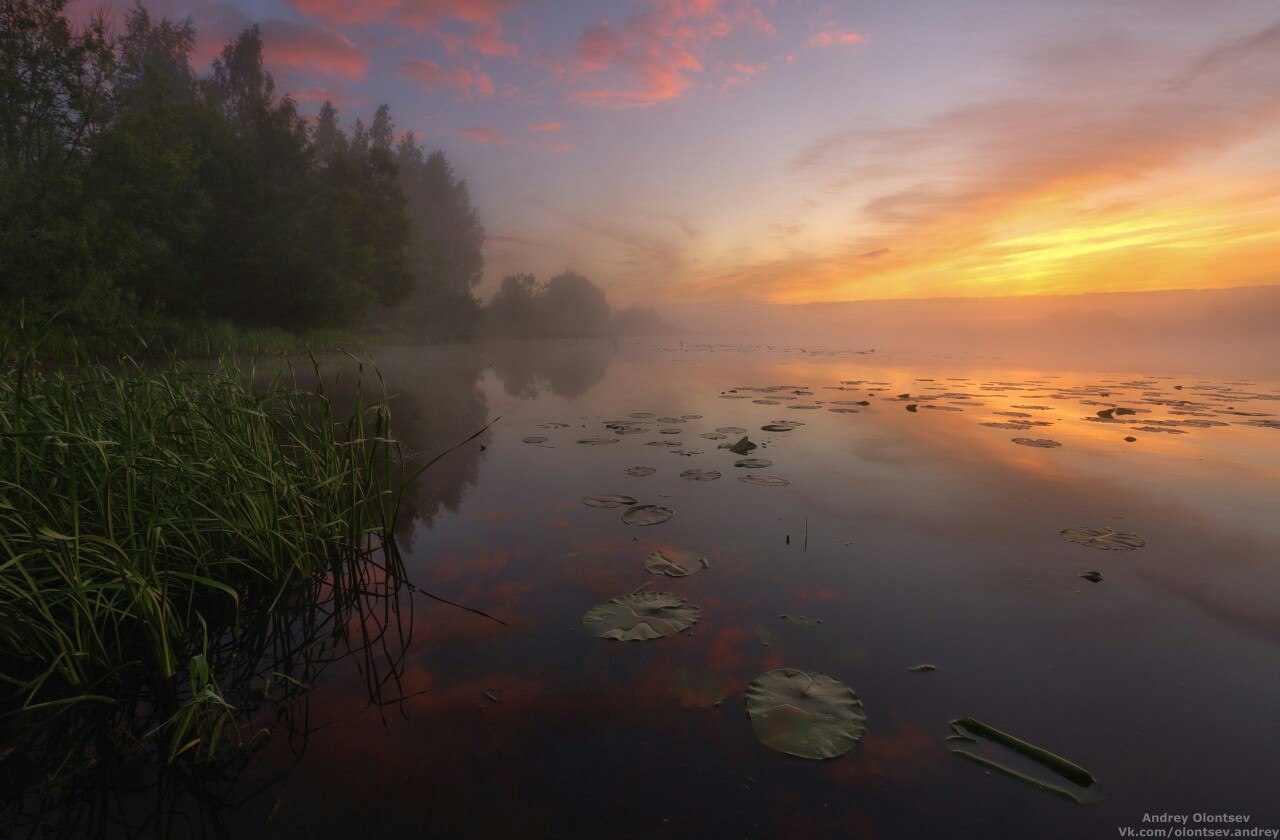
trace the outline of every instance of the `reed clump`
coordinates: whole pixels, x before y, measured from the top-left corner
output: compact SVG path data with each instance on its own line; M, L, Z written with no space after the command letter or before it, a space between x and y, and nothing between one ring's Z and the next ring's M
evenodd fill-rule
M343 598L361 598L373 556L381 578L400 574L391 536L403 478L386 399L366 400L357 382L355 406L339 419L323 387L295 388L288 373L258 387L251 367L227 361L211 369L141 364L128 359L42 368L32 353L10 351L0 379L0 733L30 733L48 717L101 708L118 717L149 721L147 731L132 731L129 738L157 737L162 755L214 754L236 717L216 671L241 640L271 638L307 620L310 602L323 593L330 611L341 612Z

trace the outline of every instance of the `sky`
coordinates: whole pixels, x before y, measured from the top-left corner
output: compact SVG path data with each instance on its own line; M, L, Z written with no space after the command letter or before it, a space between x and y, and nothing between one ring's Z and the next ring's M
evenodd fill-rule
M1273 0L894 0L828 3L801 0L366 0L155 0L147 5L156 15L193 16L199 30L198 59L205 65L227 39L254 21L262 26L268 69L309 115L331 98L346 125L387 102L399 132L412 130L429 148L441 148L467 183L488 233L484 294L510 272L531 271L543 279L571 266L606 288L614 302L642 304L731 301L802 302L1228 287L1280 283L1280 6Z

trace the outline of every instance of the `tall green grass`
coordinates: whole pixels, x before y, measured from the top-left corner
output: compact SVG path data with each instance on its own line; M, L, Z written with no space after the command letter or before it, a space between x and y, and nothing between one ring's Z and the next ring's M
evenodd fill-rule
M244 678L254 674L280 683L301 682L281 660L309 656L305 641L318 625L340 633L363 624L370 587L401 579L392 536L403 476L385 399L367 400L358 381L354 410L339 419L324 388L295 389L286 375L257 388L253 370L227 362L209 371L173 365L159 369L122 357L109 365L85 362L58 368L42 367L27 349L4 348L8 363L0 377L0 738L31 745L50 718L101 709L134 742L155 741L164 757L215 756L224 745L247 740L236 730Z

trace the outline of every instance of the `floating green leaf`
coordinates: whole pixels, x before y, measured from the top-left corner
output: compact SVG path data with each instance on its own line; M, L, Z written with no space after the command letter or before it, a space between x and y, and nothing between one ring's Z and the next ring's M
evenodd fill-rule
M728 447L728 451L741 455L745 455L749 452L757 448L757 445L749 440L745 435L737 443L730 447Z
M717 427L715 431L726 435L731 434L744 434L747 432L744 428L733 426Z
M768 459L759 459L749 458L736 461L734 466L738 468L753 469L758 469L765 468L772 466L773 462Z
M774 487L784 487L789 485L790 481L779 477L767 475L753 475L741 475L738 480L744 483L761 486Z
M1079 577L1094 583L1100 582L1103 578L1102 573L1092 570L1079 575Z
M826 675L785 668L766 673L753 682L747 689L747 708L757 738L764 744L787 754L813 759L833 758L850 750L862 737L866 728L866 716L862 704L849 686Z
M1093 548L1107 550L1134 550L1144 546L1148 543L1144 538L1135 533L1126 531L1117 531L1107 528L1095 528L1079 526L1060 530L1060 536L1065 540Z
M1097 781L1087 770L1059 756L969 717L952 720L950 726L954 734L946 739L948 749L958 755L1026 782L1046 791L1083 803L1100 798L1094 787Z
M662 549L651 553L645 557L644 562L646 569L653 574L662 574L672 577L683 577L691 575L703 569L709 568L709 563L705 558L691 552L668 549Z
M639 526L646 526L660 524L667 521L674 515L674 511L667 507L655 505L640 505L629 508L624 514L623 522L630 525Z
M591 608L583 616L583 628L598 637L626 641L640 641L654 639L675 634L690 627L700 619L701 611L699 607L687 603L678 595L670 593L636 592L614 598L608 602Z
M680 479L703 482L716 480L722 477L722 473L715 470L705 470L696 468L683 471L679 475Z
M598 508L616 508L625 505L634 505L637 499L624 495L595 495L582 497L581 501L588 506Z

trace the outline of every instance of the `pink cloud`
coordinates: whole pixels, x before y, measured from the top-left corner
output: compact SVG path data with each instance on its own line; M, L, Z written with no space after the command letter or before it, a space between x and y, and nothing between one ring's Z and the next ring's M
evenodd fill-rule
M468 100L475 96L492 97L495 91L491 77L484 72L463 67L443 68L431 61L423 59L410 59L403 62L400 67L401 74L413 79L428 91L452 89L459 101Z
M867 42L868 36L851 30L845 31L838 29L821 31L807 42L811 46L822 48L833 46L846 46L859 45Z
M457 136L470 140L480 145L510 145L517 142L500 130L492 126L479 126L457 131Z
M504 17L519 9L519 0L359 0L286 0L290 5L303 14L336 24L369 24L381 22L393 17L399 23L422 32L428 32L442 42L450 54L462 49L469 49L487 56L514 56L520 54L520 48L504 36Z
M583 103L614 108L643 107L679 97L697 84L693 77L703 69L712 41L722 39L736 28L744 25L765 33L772 33L772 27L754 3L736 0L654 0L652 8L618 26L603 22L588 26L577 41L575 63L561 71L574 79L602 79L596 86L578 90L570 97Z
M273 71L288 69L308 75L338 75L362 79L368 71L369 59L354 43L340 33L314 26L280 19L265 19L261 24L265 65Z
M537 132L557 132L561 131L566 127L563 123L552 121L530 124L525 126L526 130Z

